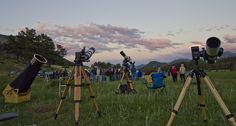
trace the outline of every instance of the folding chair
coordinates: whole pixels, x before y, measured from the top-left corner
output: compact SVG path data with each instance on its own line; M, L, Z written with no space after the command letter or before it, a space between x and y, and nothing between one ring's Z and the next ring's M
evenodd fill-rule
M151 75L152 81L152 85L150 86L147 85L147 88L150 90L155 90L154 95L160 90L164 90L164 91L166 95L165 84L165 80L164 82L165 75L162 73L152 73Z

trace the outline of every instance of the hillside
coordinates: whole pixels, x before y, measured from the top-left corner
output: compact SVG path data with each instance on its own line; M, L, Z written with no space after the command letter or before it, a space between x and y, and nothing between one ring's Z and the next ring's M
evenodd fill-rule
M230 52L231 51L226 51L226 53L225 51L221 57L220 56L221 60L223 58L235 57L236 55L236 53Z
M236 70L236 56L234 56L235 53L230 52L226 52L225 56L223 58L219 58L216 63L212 64L204 63L206 62L201 59L199 61L199 67L205 70L218 70L223 69ZM162 70L166 71L173 65L177 66L177 69L181 64L185 64L185 65L188 70L193 69L194 63L192 60L188 59L178 59L173 61L172 61L168 63L163 63L156 61L152 61L145 65L141 65L144 66L141 68L143 72L144 71L153 71L157 70L158 67L162 67Z

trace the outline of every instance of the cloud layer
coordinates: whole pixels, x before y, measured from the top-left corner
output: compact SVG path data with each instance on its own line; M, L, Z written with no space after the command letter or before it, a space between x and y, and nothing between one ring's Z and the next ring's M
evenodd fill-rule
M65 26L57 25L51 25L39 23L37 27L37 31L48 34L51 38L52 37L55 42L62 44L67 48L69 49L69 52L74 52L72 51L80 49L84 46L91 47L91 46L95 47L98 51L99 52L106 51L110 51L115 49L124 48L134 48L138 46L141 46L147 49L152 51L157 49L160 48L166 48L176 44L172 44L171 40L163 38L144 38L141 36L145 33L135 28L132 28L120 27L109 25L105 25L93 24L93 23L89 25L81 25L74 27Z
M180 58L191 58L191 46L199 46L204 47L205 43L197 40L192 41L184 43L174 42L167 38L151 38L143 37L145 33L139 30L140 29L122 27L110 25L101 25L92 23L88 25L81 25L70 27L71 26L53 25L39 23L36 28L37 31L41 33L45 33L51 37L55 42L64 46L68 50L68 54L66 57L69 59L73 59L74 55L74 52L80 51L84 46L89 47L96 47L96 54L93 58L94 61L103 60L110 61L116 61L117 63L117 58L121 58L118 52L121 50L127 51L127 53L132 55L133 58L141 62L144 62L152 60L163 61L169 61ZM226 50L235 52L236 48L236 35L227 34L223 36L224 42L221 46ZM168 31L169 35L165 35L168 37L172 34L175 35L184 33L187 30L180 29L176 32L172 31ZM216 31L221 30L229 26L225 26L223 27L215 27L209 28ZM212 31L208 29L207 31Z

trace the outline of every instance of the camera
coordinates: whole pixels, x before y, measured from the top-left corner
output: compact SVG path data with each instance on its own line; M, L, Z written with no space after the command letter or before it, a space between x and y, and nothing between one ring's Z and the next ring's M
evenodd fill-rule
M211 37L207 39L206 44L206 49L204 48L203 47L201 51L200 51L198 46L195 46L191 47L192 57L193 60L198 60L202 57L206 62L210 64L214 64L216 62L217 58L223 55L223 53L224 49L220 47L221 41L216 37Z
M82 62L89 62L89 60L94 53L95 52L95 48L93 47L92 47L86 51L85 52L85 47L82 47L84 48L80 51L82 52L75 52L75 63Z

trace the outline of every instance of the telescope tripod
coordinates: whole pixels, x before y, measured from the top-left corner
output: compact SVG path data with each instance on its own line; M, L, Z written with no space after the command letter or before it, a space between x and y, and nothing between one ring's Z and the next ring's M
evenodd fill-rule
M60 110L61 106L63 103L65 99L65 98L70 86L71 86L71 83L74 79L74 97L75 111L74 109L75 115L75 125L78 126L79 124L80 111L81 93L81 87L83 86L82 83L82 79L85 79L85 83L88 88L89 93L91 98L92 98L93 105L95 106L96 110L97 113L100 118L101 114L101 113L98 107L97 103L95 99L95 95L93 91L91 86L91 82L83 67L82 63L80 64L75 66L73 70L71 75L66 84L66 88L65 88L61 97L61 99L57 108L55 115L55 119L57 118L59 110ZM73 76L74 73L74 78Z
M120 86L121 86L124 79L124 77L127 81L127 85L128 87L127 92L130 93L136 93L136 91L133 86L133 82L131 77L131 73L130 69L127 69L126 67L126 69L122 71L122 75L121 79L117 88L117 93L122 93L120 90Z
M224 102L214 86L210 79L204 71L197 68L197 69L192 70L192 71L188 76L185 82L182 90L175 105L170 117L168 121L167 126L171 126L173 122L174 118L177 114L180 106L183 100L187 90L195 74L195 76L197 81L198 97L198 104L202 112L202 116L203 116L205 122L207 120L205 106L205 99L203 94L202 93L200 85L200 79L203 79L209 88L211 92L214 96L216 101L217 101L226 117L233 126L236 126L236 124L235 120L233 116L233 114L231 114Z

